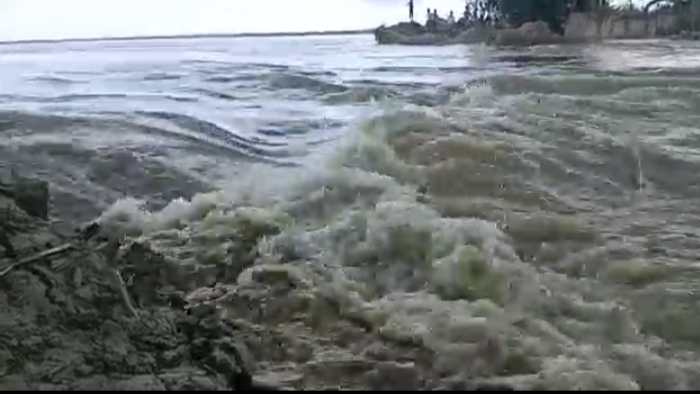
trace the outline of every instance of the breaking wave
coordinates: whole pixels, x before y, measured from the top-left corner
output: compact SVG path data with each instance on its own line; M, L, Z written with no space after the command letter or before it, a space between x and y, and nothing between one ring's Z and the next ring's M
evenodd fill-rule
M106 104L102 114L53 114L14 110L1 113L2 155L26 170L51 168L50 177L59 190L93 204L102 226L134 242L145 242L163 254L196 268L231 266L228 279L241 285L255 280L256 272L283 272L296 283L283 316L274 321L282 335L296 336L301 325L314 332L328 319L348 320L375 337L427 356L423 367L429 388L459 388L474 380L526 389L687 389L700 387L699 336L696 253L700 247L698 190L695 180L698 168L697 72L680 68L611 70L586 64L589 49L579 49L584 55L494 54L498 67L478 64L431 67L421 60L412 65L371 65L360 69L298 70L292 65L261 62L229 65L222 61L187 61L178 65L202 77L195 90L178 85L179 94L191 94L206 112L184 107L115 109ZM149 71L145 80L156 83L182 80L181 73ZM334 350L347 357L371 352L360 343ZM472 73L454 83L436 87L432 78L445 74L455 78L461 73ZM440 48L431 61L451 62L457 49ZM242 239L252 244L253 254L243 253ZM254 127L238 118L253 113ZM335 304L335 314L319 306ZM317 360L334 356L318 351Z
M236 260L236 249L230 242L249 226L272 226L280 230L257 243L256 269L282 265L303 281L308 297L330 298L342 306L343 318L359 320L381 338L428 349L435 357L432 373L446 380L504 382L521 389L681 389L700 385L699 363L677 343L697 340L690 320L669 324L669 309L650 309L647 303L652 293L657 301L688 308L692 299L675 296L661 284L676 280L685 268L671 267L650 259L635 246L610 238L606 214L589 213L580 193L567 194L558 181L594 182L594 173L574 174L576 160L548 169L534 163L555 160L538 147L509 138L493 139L477 130L478 120L490 106L474 104L476 97L495 99L485 88L456 97L444 108L405 107L387 110L364 123L326 159L324 167L281 174L269 169L250 177L269 180L266 185L238 183L232 190L196 195L191 201L176 200L160 211L144 211L135 199L120 200L103 214L100 220L186 264L221 264ZM600 184L599 209L614 196L636 194L631 160L626 166L629 173L619 177L611 170ZM602 153L608 160L628 148L621 146ZM246 280L251 268L242 267L238 281Z

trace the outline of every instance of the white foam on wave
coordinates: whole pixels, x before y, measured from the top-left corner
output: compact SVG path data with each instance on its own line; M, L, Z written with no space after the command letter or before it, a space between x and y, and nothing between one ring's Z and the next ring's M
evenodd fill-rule
M666 359L656 354L655 343L640 333L624 301L613 299L614 292L592 279L576 279L520 261L509 239L494 222L471 218L446 218L421 200L415 184L421 169L401 161L386 142L401 132L464 118L464 108L423 109L411 107L373 119L337 146L324 166L316 165L303 171L257 168L246 177L232 181L231 190L198 195L190 201L176 200L160 211L148 213L136 199L119 200L100 217L102 223L150 242L155 248L192 264L201 259L235 260L227 246L239 231L237 219L243 215L253 222L272 223L282 228L281 233L259 242L260 263L288 263L304 267L305 280L327 297L332 297L379 327L379 334L390 339L410 340L437 352L435 368L446 376L457 376L467 380L477 377L516 376L520 388L575 389L637 389L650 386L647 376L654 372L666 388L687 388L700 379L693 363ZM472 113L484 113L493 100L487 88L479 87L476 97L458 96L451 105L473 104ZM284 261L289 250L294 249L294 262ZM409 122L413 127L398 127L394 122Z

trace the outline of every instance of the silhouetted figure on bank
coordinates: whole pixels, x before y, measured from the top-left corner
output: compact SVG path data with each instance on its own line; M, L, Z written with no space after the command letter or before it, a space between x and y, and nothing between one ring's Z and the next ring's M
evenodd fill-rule
M432 31L437 32L437 31L441 31L445 29L446 21L446 20L440 17L437 11L437 9L433 9L431 18L432 24Z
M447 20L448 24L453 25L454 25L456 21L455 22L455 17L453 11L450 11Z
M413 0L409 0L408 2L409 14L409 18L412 23L414 20L414 2Z
M426 21L425 25L427 30L430 31L434 31L435 29L435 23L433 19L433 13L432 13L430 8L427 9Z

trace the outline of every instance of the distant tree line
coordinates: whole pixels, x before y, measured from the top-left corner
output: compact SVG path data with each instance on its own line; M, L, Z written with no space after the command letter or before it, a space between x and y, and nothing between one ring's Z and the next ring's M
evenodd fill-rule
M472 24L495 24L501 22L506 22L512 26L519 26L526 22L541 20L548 24L551 30L561 32L570 12L591 12L598 9L610 7L609 0L466 0L465 19Z
M653 10L672 12L677 15L681 16L685 29L695 30L696 27L700 27L700 0L650 0L642 7L638 7L631 1L620 7L614 7L609 0L466 0L464 20L470 24L497 24L504 22L511 26L519 26L526 22L539 21L545 22L552 31L562 33L566 22L571 12L590 12L609 11L647 13Z

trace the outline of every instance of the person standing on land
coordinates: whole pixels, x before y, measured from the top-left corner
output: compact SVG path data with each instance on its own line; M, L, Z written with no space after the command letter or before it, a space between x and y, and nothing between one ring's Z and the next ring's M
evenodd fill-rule
M413 0L409 0L408 2L409 14L409 18L412 23L414 20L414 2Z

